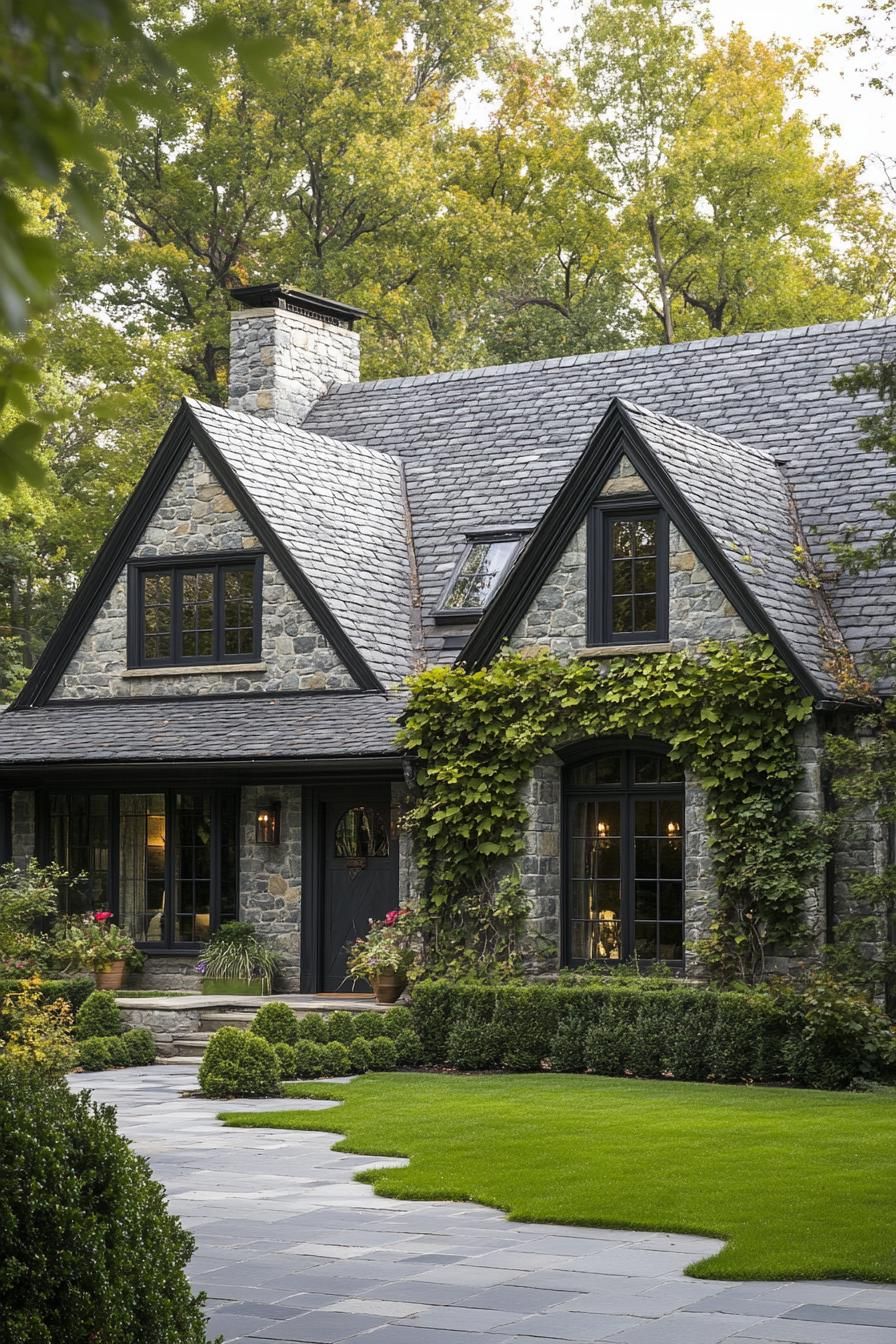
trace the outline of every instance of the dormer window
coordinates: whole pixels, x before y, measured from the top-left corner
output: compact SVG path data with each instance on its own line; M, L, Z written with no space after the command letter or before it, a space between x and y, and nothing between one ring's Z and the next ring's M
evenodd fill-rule
M599 504L592 510L589 537L589 644L598 646L666 641L668 637L668 520L664 511L643 502L622 507Z
M260 631L262 556L239 554L135 562L130 569L129 667L148 667L235 663L258 660L260 653Z
M437 616L441 621L478 617L503 579L528 530L520 529L489 533L468 533L466 545L458 565L445 591Z

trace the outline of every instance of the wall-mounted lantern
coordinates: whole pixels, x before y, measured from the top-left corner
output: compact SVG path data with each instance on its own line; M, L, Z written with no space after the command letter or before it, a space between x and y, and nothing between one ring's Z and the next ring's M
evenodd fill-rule
M281 802L273 800L259 804L256 816L255 838L257 844L276 845L280 843Z

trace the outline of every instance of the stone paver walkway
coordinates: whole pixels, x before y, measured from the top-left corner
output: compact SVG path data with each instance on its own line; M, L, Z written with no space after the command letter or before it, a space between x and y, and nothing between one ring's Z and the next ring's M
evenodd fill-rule
M705 1238L508 1222L500 1213L471 1204L397 1201L380 1198L351 1176L365 1167L398 1163L331 1152L331 1134L225 1128L215 1118L223 1104L178 1095L196 1084L194 1069L158 1067L85 1075L72 1080L118 1108L120 1128L148 1159L168 1191L171 1207L195 1233L199 1245L191 1265L192 1280L209 1295L209 1338L251 1344L267 1341L324 1344L361 1340L366 1344L545 1344L549 1341L612 1341L616 1344L719 1344L723 1341L786 1341L790 1344L896 1344L896 1288L855 1282L733 1283L687 1279L684 1268L719 1245ZM234 1102L232 1109L322 1108L329 1102Z

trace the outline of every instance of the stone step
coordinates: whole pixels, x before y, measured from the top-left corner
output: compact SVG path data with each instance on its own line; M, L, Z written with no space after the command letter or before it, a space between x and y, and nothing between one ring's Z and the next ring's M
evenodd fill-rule
M169 1056L157 1056L156 1063L160 1065L177 1066L185 1066L192 1065L198 1067L202 1062L202 1055L173 1055Z

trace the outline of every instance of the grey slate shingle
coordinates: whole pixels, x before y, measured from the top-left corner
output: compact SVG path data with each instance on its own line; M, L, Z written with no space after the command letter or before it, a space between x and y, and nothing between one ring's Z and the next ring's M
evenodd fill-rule
M106 761L114 763L252 760L266 761L312 759L350 755L356 757L394 755L395 721L405 702L401 696L374 693L340 694L314 694L282 696L270 695L205 697L197 696L181 701L165 701L151 697L96 701L56 702L50 707L17 710L0 714L0 768L51 763Z

